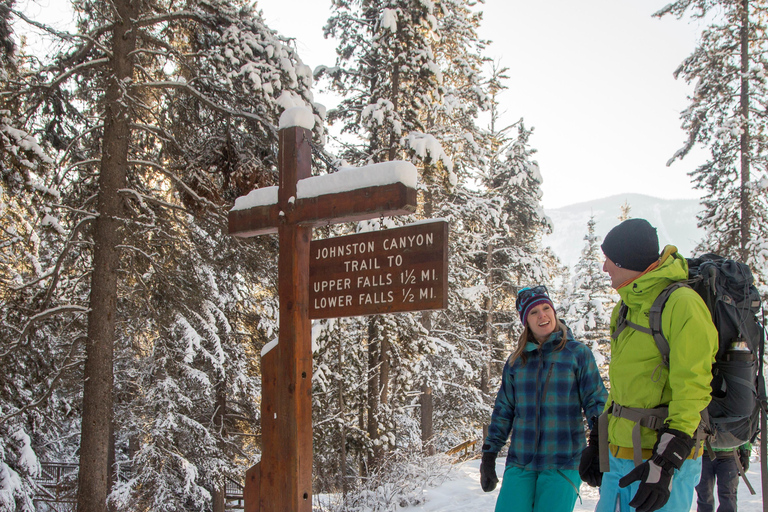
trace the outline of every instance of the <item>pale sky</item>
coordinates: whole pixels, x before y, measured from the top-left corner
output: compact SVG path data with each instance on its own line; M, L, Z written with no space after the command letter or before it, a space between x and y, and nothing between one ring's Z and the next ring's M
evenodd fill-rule
M511 123L523 116L527 125L536 129L529 143L539 151L536 157L544 179L544 207L551 208L631 191L663 198L695 198L700 194L692 188L687 173L705 160L702 150L667 168L666 162L686 139L679 119L692 86L673 78L673 72L694 48L700 27L685 20L651 18L651 14L666 5L666 0L589 0L581 3L570 0L488 0L480 7L485 13L479 36L492 42L486 54L510 69L509 90L500 98L506 122ZM320 64L333 65L335 41L323 39L322 29L331 12L329 0L256 0L268 25L283 35L295 38L301 59L313 69ZM330 109L335 105L333 97L315 90L316 99Z

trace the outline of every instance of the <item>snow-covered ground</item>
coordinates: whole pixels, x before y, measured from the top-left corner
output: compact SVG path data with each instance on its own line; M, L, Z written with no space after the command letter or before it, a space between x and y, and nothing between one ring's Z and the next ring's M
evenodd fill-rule
M424 505L401 509L405 511L432 512L470 512L493 511L499 487L491 493L485 493L481 490L479 482L479 470L480 460L476 459L456 465L447 480L438 487L431 488L426 491L426 501ZM740 481L738 504L739 512L762 512L762 505L759 468L759 462L754 459L748 472L748 479L757 492L755 496L750 495L749 491L744 483ZM582 483L581 492L581 502L576 501L575 512L590 512L594 511L598 498L598 491ZM497 465L497 471L501 476L502 466L500 461ZM691 510L696 511L695 499Z

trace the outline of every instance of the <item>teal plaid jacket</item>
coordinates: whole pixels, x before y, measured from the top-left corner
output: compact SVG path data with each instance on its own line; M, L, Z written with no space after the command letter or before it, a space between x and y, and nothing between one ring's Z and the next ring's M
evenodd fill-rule
M523 365L520 358L505 365L483 451L498 453L512 434L506 464L533 470L577 469L581 453L586 446L583 418L587 418L591 429L593 421L603 410L607 394L591 350L582 343L575 341L569 329L566 344L561 350L554 350L563 333L556 331L542 346L529 342L527 363Z

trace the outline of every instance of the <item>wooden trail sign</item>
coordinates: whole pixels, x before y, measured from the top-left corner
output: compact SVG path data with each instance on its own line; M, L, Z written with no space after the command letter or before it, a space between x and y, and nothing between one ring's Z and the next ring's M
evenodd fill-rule
M377 314L419 310L440 309L447 307L447 256L448 224L445 220L413 224L404 227L312 241L310 248L310 273L309 316L314 319Z
M229 215L229 234L242 237L277 232L279 237L278 282L280 316L278 346L263 353L261 362L262 380L262 460L246 472L245 512L312 512L312 431L311 388L312 366L310 304L310 243L312 226L414 213L416 206L416 169L405 162L381 164L370 172L351 172L311 177L311 130L314 122L311 111L302 108L286 110L281 117L279 135L279 186L256 190L251 200L238 201Z

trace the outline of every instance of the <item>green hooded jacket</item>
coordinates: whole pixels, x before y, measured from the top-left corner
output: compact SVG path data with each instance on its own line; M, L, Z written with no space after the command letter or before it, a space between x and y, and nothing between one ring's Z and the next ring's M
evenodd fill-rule
M699 424L701 411L705 409L710 400L711 367L717 350L718 336L709 311L700 296L693 289L681 288L671 294L662 313L662 331L670 344L669 370L663 365L660 353L651 335L629 328L624 329L617 339L611 341L611 360L609 369L610 389L607 406L615 402L626 407L651 408L666 405L669 409L668 423L671 428L693 435ZM665 248L658 267L617 290L628 307L627 319L643 327L649 327L649 311L657 295L671 283L689 278L687 261L677 253L676 247L670 245ZM610 416L608 441L617 447L632 447L631 433L634 423L626 419ZM657 438L656 431L642 427L642 448L653 448ZM621 301L613 310L611 321L611 333L615 330Z

